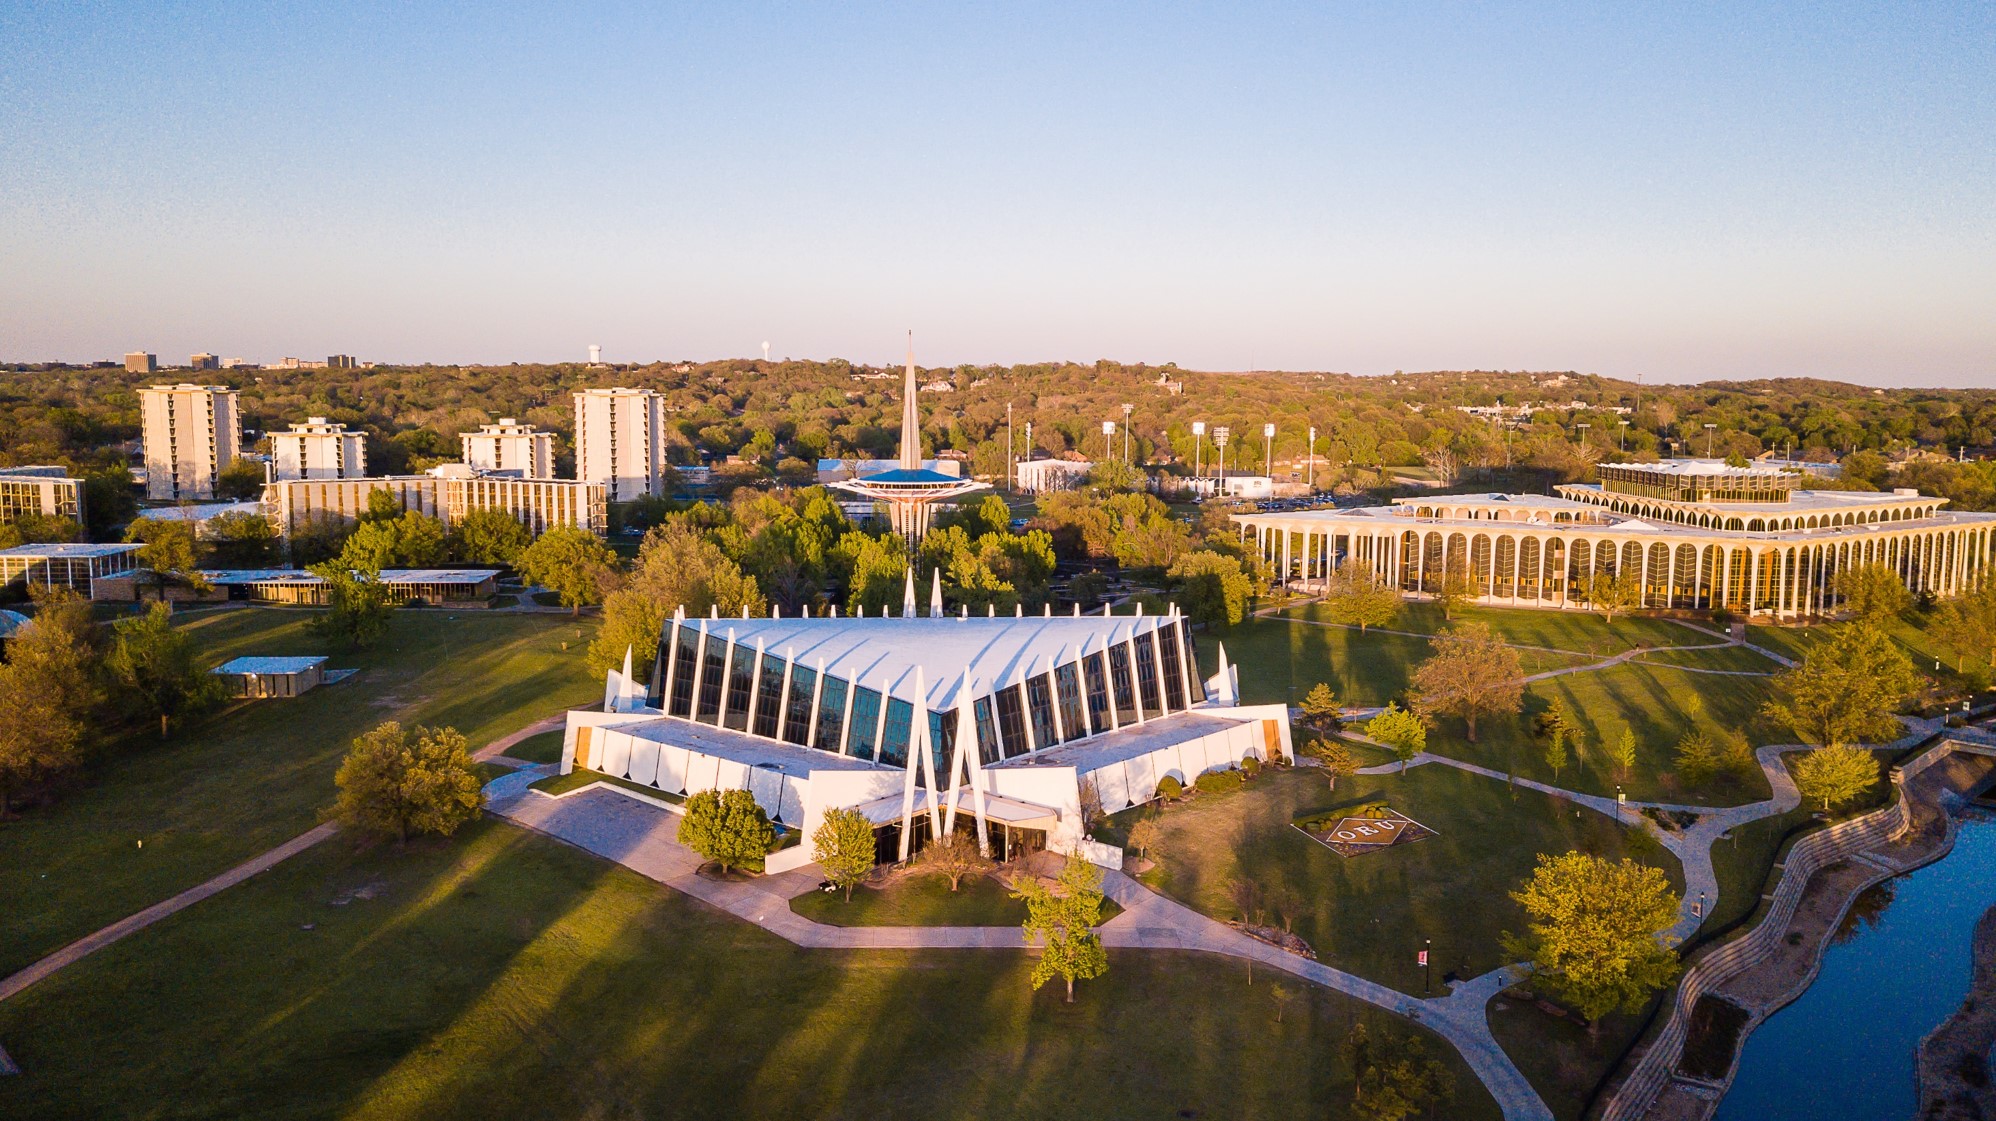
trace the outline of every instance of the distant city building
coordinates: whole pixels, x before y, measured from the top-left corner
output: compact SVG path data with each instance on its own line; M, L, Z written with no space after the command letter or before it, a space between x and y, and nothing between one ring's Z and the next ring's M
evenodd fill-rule
M1090 461L1053 458L1021 461L1015 465L1016 486L1022 492L1032 494L1074 489L1084 484L1093 465Z
M545 479L554 477L553 435L532 425L519 423L515 418L504 417L496 424L481 425L476 433L467 432L460 435L463 463L477 470L496 472L517 472L525 478Z
M576 417L576 479L603 485L610 502L622 502L662 493L666 462L664 435L664 400L661 394L647 389L612 388L581 390L574 394Z
M189 367L197 371L206 370L214 370L219 368L219 362L216 355L204 352L191 355L189 361Z
M282 357L272 368L292 370L299 369L322 369L326 368L327 363L320 361L312 361L290 356Z
M325 364L326 368L337 369L354 369L358 364L354 356L343 354L335 354L328 357Z
M347 430L344 424L331 422L325 417L313 416L306 423L289 425L289 431L271 434L274 478L279 481L302 479L338 479L357 478L366 476L365 433Z
M252 369L261 368L260 364L253 360L240 357L230 357L222 360L221 367L227 369Z
M563 479L526 479L508 475L484 474L462 464L445 464L424 475L332 480L289 480L267 484L263 492L262 509L281 535L288 538L302 525L319 517L353 521L368 510L371 496L378 491L390 495L400 508L438 517L451 527L474 511L501 510L538 533L558 525L574 526L601 536L607 532L607 507L603 485Z
M184 383L172 386L154 386L140 390L143 454L146 470L146 496L154 501L215 498L219 472L241 454L237 392L227 387Z
M151 374L157 372L157 358L155 354L147 352L131 352L124 355L124 367L127 373Z
M1480 602L1551 607L1585 607L1593 580L1634 578L1642 606L1789 618L1823 615L1841 606L1836 574L1867 563L1887 564L1914 592L1951 595L1982 580L1996 556L1996 514L1944 512L1947 501L1904 488L1887 493L1798 490L1810 476L1764 466L1732 467L1718 460L1680 460L1663 463L1598 464L1600 484L1560 484L1559 495L1459 494L1396 499L1389 507L1237 515L1233 518L1285 583L1318 584L1340 565L1356 559L1406 593L1433 593L1454 573L1465 577Z
M66 468L55 466L26 466L0 469L0 522L11 523L24 514L67 518L81 523L83 516L82 481L68 477Z

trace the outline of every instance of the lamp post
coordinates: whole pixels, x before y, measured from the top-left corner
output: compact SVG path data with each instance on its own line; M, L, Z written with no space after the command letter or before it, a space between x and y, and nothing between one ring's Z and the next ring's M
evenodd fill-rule
M1264 425L1263 432L1265 443L1266 462L1265 473L1272 479L1272 446L1277 426L1271 422Z
M1026 448L1019 460L1021 464L1031 461L1031 454L1033 446L1033 422L1028 421L1025 425Z
M1310 493L1314 494L1314 444L1317 437L1317 430L1314 425L1308 428L1308 453L1306 459L1306 474L1305 483Z
M1706 432L1708 439L1708 459L1712 458L1713 454L1713 435L1717 427L1716 423L1705 423L1703 426Z
M1213 436L1217 451L1217 477L1216 496L1224 497L1225 450L1230 438L1230 428L1226 426L1216 426L1213 430Z
M1630 421L1625 419L1618 421L1620 432L1620 448L1622 452L1626 453L1626 436Z
M1124 463L1130 462L1130 451L1129 440L1130 418L1133 412L1133 404L1125 403L1121 406L1124 417L1124 428L1123 433L1124 441Z
M1007 402L1007 458L1006 489L1008 493L1012 493L1014 476L1014 467L1017 457L1017 450L1014 440L1013 417L1013 403Z
M1623 819L1623 810L1626 800L1622 786L1617 783L1616 790L1616 799L1617 809L1616 816L1618 823Z
M1432 938L1424 938L1423 948L1419 956L1419 961L1424 973L1424 995L1428 994L1431 990L1432 963L1431 954Z
M1195 478L1203 477L1203 445L1206 428L1205 421L1194 421L1191 426L1195 439Z
M1587 443L1587 431L1591 428L1591 424L1583 422L1575 425L1578 435L1578 439L1580 444L1585 447Z

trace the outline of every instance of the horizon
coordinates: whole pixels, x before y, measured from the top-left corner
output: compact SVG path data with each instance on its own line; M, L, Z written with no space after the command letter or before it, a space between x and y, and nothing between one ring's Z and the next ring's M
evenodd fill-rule
M1044 8L1004 14L883 8L444 13L384 7L347 12L18 8L0 16L0 291L0 351L28 361L94 362L138 347L170 358L350 354L386 365L578 361L590 342L622 355L826 354L891 364L907 323L927 324L930 364L1017 364L1057 352L1214 371L1575 370L1670 385L1802 376L1874 387L1962 388L1996 385L1996 10L1970 4L1891 12L1797 5L1750 12L1320 11L1273 6L1213 13Z

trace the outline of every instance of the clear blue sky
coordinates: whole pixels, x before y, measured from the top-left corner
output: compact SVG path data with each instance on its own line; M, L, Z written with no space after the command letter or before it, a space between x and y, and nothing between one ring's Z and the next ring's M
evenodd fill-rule
M86 360L142 346L176 362L195 349L262 359L346 352L385 362L577 359L595 341L613 361L755 355L893 360L910 326L926 364L1114 357L1219 369L1569 368L1657 380L1809 374L1886 384L1996 384L1996 5L1603 6L867 5L558 6L565 10L13 2L0 7L0 358Z

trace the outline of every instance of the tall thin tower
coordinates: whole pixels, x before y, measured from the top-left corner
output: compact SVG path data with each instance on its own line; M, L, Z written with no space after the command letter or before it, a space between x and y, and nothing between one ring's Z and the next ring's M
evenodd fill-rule
M917 380L912 345L912 329L908 334L906 365L905 369L899 465L903 470L917 470L921 468L921 445L917 404Z
M831 486L877 501L886 507L892 524L913 549L929 527L933 503L986 489L989 485L926 469L922 462L916 375L910 330L904 384L899 458L895 468L836 483Z

